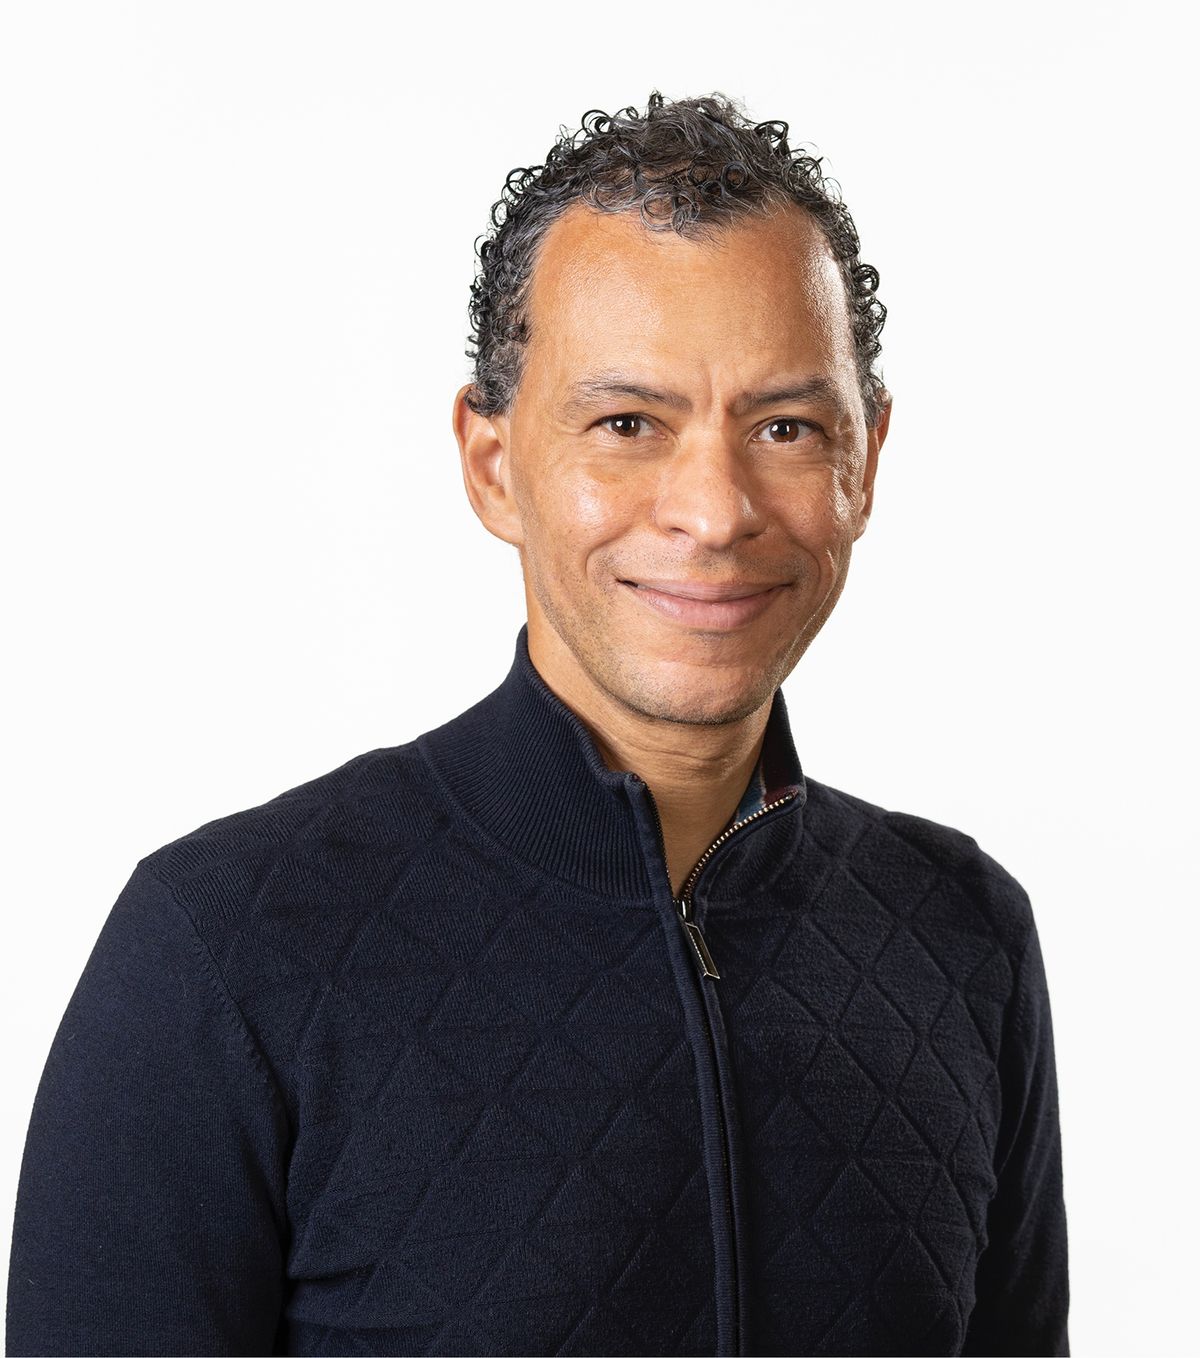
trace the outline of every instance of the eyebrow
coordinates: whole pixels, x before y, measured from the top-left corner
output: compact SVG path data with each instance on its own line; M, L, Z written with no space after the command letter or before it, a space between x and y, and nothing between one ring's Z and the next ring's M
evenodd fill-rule
M617 373L605 373L584 377L571 384L561 410L564 415L576 414L587 407L614 397L626 398L685 411L693 409L691 401L680 393L648 387ZM820 403L834 408L840 418L847 414L844 400L835 384L823 377L814 377L797 382L790 382L756 391L744 391L738 394L730 404L729 412L735 418L769 406L790 403Z

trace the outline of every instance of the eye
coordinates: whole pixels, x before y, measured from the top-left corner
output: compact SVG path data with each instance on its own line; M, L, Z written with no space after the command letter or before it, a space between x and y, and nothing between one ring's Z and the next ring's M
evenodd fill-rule
M636 436L638 426L646 423L644 416L631 413L622 413L601 419L598 423L601 427L608 427L620 437L629 440Z
M767 442L786 443L797 442L818 429L815 424L795 417L783 417L771 421L763 428L762 432L769 435L782 434L782 437L768 437Z

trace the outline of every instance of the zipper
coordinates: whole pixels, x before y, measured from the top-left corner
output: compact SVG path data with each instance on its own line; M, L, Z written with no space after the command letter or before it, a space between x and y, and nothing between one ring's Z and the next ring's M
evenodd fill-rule
M692 919L693 909L692 896L697 879L714 852L737 831L766 814L790 802L798 793L793 792L763 806L748 816L726 828L712 843L693 867L683 886L678 904L684 924L691 931L705 974L719 980L719 975L712 963L711 956L699 928ZM662 838L661 821L659 823L660 841Z
M790 802L798 794L794 791L787 795L765 805L750 815L726 828L708 847L693 867L685 880L679 897L673 897L673 901L700 967L702 976L720 980L720 976L699 926L694 920L693 893L698 878L715 851L740 829L768 813ZM666 864L665 838L657 806L647 788L663 860ZM634 778L644 786L646 782L634 773Z
M672 899L699 966L702 986L703 978L720 979L719 974L698 924L694 920L693 892L698 878L715 851L742 827L792 800L799 793L793 792L762 807L751 815L731 825L712 843L693 867L685 881L679 897L675 897L672 889ZM718 1066L715 1036L707 1008L706 996L700 995L714 1082L715 1101L724 1175L724 1203L731 1267L732 1329L735 1353L740 1352L741 1320L739 1308L739 1281L733 1217L732 1180L728 1135L719 1082L716 1077ZM663 864L667 865L664 834L658 809L648 785L635 773L631 777L645 788L653 814Z

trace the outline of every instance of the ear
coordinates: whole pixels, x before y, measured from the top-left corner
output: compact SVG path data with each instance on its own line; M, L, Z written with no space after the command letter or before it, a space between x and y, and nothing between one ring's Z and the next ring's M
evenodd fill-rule
M863 477L858 523L854 537L856 541L864 533L873 507L873 492L879 453L888 432L892 403L891 395L886 395L883 400L879 419L875 427L867 429L867 454Z
M513 494L509 472L509 420L505 415L484 416L473 411L465 398L474 388L469 382L458 390L454 399L452 424L459 447L464 485L473 509L488 531L502 540L519 547L524 543L521 522Z

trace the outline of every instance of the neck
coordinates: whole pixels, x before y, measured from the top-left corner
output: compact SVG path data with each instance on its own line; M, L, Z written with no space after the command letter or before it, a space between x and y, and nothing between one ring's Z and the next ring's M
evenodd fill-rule
M668 873L676 897L696 862L726 826L737 807L758 760L771 707L770 701L741 720L715 725L671 721L641 713L602 688L580 666L557 637L546 645L546 630L529 628L529 657L547 685L584 722L609 770L635 772L646 782L654 798L662 825Z

